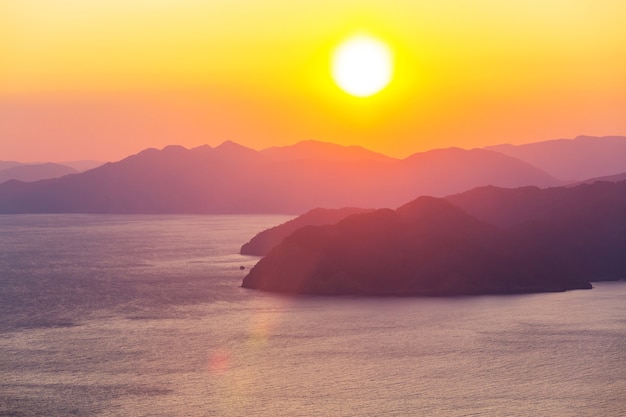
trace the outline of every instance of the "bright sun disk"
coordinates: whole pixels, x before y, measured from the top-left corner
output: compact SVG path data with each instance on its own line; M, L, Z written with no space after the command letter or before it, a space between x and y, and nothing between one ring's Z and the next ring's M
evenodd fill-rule
M387 86L391 80L393 69L393 58L390 50L384 43L372 37L363 35L351 38L340 45L334 52L332 59L332 76L336 84L344 91L354 96L361 97L366 97L377 93Z

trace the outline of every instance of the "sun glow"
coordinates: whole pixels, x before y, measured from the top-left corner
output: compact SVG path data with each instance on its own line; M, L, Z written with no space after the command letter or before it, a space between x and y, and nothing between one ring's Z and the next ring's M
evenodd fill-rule
M391 80L393 73L393 56L387 45L375 38L369 36L361 35L349 39L340 45L334 52L332 59L332 76L336 84L344 91L354 96L363 97L374 95L386 87Z

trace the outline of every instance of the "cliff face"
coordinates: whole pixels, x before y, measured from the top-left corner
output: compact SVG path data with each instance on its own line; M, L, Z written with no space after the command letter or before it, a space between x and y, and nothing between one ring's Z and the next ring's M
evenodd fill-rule
M395 210L385 209L351 216L334 225L305 227L298 230L276 247L252 269L243 282L242 287L296 294L431 295L498 294L529 292L558 291L591 287L590 283L573 275L562 263L554 262L543 253L525 245L521 245L508 233L476 219L445 200L429 197L422 197Z

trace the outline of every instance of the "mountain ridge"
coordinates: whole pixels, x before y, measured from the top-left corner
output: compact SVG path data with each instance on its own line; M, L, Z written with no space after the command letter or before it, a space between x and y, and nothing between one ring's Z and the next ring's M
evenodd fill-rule
M334 225L306 226L295 231L276 246L251 269L242 282L242 287L289 294L401 296L439 296L544 292L591 288L591 284L583 278L571 275L568 267L562 263L546 262L544 254L526 242L521 243L509 233L474 217L445 199L422 196L394 210L382 209L348 216Z
M334 224L304 225L282 239L250 271L242 282L242 287L289 294L342 295L403 295L438 296L560 291L575 289L591 288L589 281L626 280L626 182L599 182L570 187L505 189L491 186L479 188L445 198L420 197L393 210L383 209L350 215ZM291 221L302 225L306 219L304 215ZM284 228L284 224L267 231Z
M519 145L504 144L484 147L485 149L497 151L529 163L557 178L565 181L574 182L582 181L591 178L613 175L626 171L626 136L606 136L600 137L581 135L573 139L558 139Z
M30 182L37 181L42 179L55 178L74 173L78 173L79 171L71 167L65 165L54 163L22 164L20 163L15 163L15 165L10 165L0 170L0 184L10 180L15 180L25 182Z
M344 155L338 160L292 159L277 159L228 140L217 147L202 146L189 149L174 144L159 150L150 148L116 162L110 162L85 172L56 179L26 184L0 185L0 213L300 213L318 206L336 208L353 206L370 207L396 206L414 196L427 194L441 196L491 183L502 186L517 186L531 184L542 186L558 185L559 181L524 162L488 150L443 149L420 153L403 160L378 158L370 159L371 153L334 144L321 145L324 153L331 149L348 150L349 158Z
M397 159L386 155L369 150L361 146L355 145L348 146L338 145L333 143L313 140L304 140L288 146L278 146L266 148L258 152L276 160L311 159L317 159L339 161L354 161L363 160L392 161Z

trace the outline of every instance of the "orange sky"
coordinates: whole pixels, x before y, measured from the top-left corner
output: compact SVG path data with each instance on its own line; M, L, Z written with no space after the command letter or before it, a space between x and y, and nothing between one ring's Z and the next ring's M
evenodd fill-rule
M249 0L0 0L0 160L61 161L80 159L117 160L147 147L216 145L228 139L257 149L309 139L361 145L396 157L431 148L457 146L468 148L500 143L521 143L580 135L626 135L626 2L619 0L431 1L387 0L319 1ZM331 51L344 39L357 32L366 32L388 43L397 61L393 84L372 98L357 98L346 95L332 83L329 68Z

